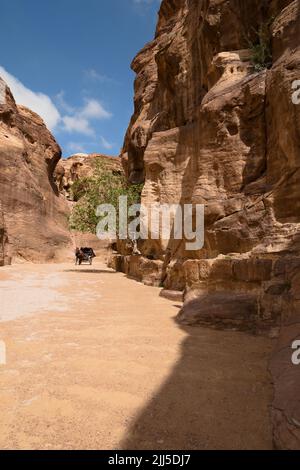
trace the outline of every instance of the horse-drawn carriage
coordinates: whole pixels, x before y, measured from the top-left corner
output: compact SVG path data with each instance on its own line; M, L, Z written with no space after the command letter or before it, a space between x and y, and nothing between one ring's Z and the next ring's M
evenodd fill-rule
M77 248L76 251L76 265L88 264L92 266L93 260L96 256L93 249L91 248L86 247L84 248Z

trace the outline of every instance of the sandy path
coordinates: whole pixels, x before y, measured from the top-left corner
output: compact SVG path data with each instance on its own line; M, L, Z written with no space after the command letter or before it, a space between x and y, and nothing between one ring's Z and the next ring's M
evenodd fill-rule
M223 449L272 448L268 409L272 394L270 379L266 372L266 361L272 345L268 340L234 332L220 332L202 328L180 328L173 322L179 307L167 300L158 297L159 289L149 288L110 271L98 264L93 269L68 265L23 265L0 269L0 339L6 342L8 364L0 366L0 449L112 449L116 448L199 449Z

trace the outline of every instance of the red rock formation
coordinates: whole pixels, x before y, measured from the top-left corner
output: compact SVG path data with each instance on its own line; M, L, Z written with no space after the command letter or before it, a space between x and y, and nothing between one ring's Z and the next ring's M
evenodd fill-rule
M10 264L10 259L8 255L8 240L6 228L3 214L1 204L0 207L0 266L3 266L7 264Z
M95 163L104 164L107 169L114 171L123 172L121 161L119 157L115 157L99 154L76 154L66 159L62 159L57 166L55 172L55 178L60 191L64 195L69 199L72 199L71 189L74 182L80 179L92 176L94 171Z
M131 66L137 75L135 83L135 111L126 135L122 156L129 179L133 182L145 181L142 199L145 205L155 202L172 203L196 203L205 205L205 247L198 252L186 252L184 240L157 240L140 243L141 257L129 255L121 243L117 263L120 269L145 281L145 261L148 257L155 266L147 275L146 282L163 283L166 289L185 290L185 303L178 320L188 324L201 323L276 333L282 325L282 338L271 365L275 383L275 402L273 414L275 445L281 448L300 448L300 405L295 396L300 385L298 369L290 365L291 339L300 336L300 288L298 276L300 240L300 146L300 107L292 101L292 83L300 78L300 2L289 0L162 0L155 39L138 54ZM257 31L269 24L273 63L269 69L255 70L250 44L258 40Z
M290 46L297 45L299 2L254 1L250 2L222 1L165 0L161 7L155 40L144 48L132 63L137 76L135 86L135 112L126 135L122 157L130 180L134 182L145 181L143 201L146 205L152 202L182 203L189 202L205 204L206 220L205 249L195 253L186 253L184 242L178 244L172 240L144 243L140 250L145 256L154 255L163 261L167 244L171 253L166 283L171 285L174 261L183 263L187 259L214 259L221 255L246 254L251 256L264 254L269 257L284 250L297 251L297 246L292 241L298 233L298 216L295 201L298 195L297 166L299 119L299 108L292 103L292 84L299 74L299 51L296 47L291 54ZM251 61L251 50L245 48L250 41L255 41L255 30L274 17L272 29L274 63L272 69L256 72ZM181 289L187 285L189 279L182 272ZM282 124L283 116L288 120L288 131ZM286 205L291 201L290 210Z
M66 201L60 196L52 174L61 156L60 148L40 117L25 107L17 106L9 89L4 82L0 79L0 198L12 255L35 261L42 261L54 259L60 249L68 245L70 241L67 226L68 207Z
M68 201L70 211L77 201L72 191L72 186L76 181L93 176L95 169L99 164L108 171L120 173L124 174L120 158L94 153L96 154L76 154L60 161L55 170L55 179L60 192ZM99 240L95 234L72 231L72 236L73 248L85 246L91 246L94 250L98 258L101 258L105 263L110 252L110 241L103 240Z

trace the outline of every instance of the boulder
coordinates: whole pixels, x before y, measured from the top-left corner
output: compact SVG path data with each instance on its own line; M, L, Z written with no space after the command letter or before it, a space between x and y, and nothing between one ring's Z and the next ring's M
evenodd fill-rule
M256 318L258 314L257 296L246 293L224 292L212 292L210 293L204 293L199 295L193 299L187 299L178 315L177 319L181 324L190 325L207 325L224 328L244 330L251 330L255 331L256 323Z

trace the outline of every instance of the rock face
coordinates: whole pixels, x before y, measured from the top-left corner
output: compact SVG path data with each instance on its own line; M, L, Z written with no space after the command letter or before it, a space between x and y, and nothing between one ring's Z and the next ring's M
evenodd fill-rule
M95 164L103 164L108 169L112 171L123 172L121 161L120 157L115 157L98 154L76 154L66 159L62 159L57 166L55 172L55 178L60 191L60 192L70 200L72 200L72 194L71 189L74 182L80 179L92 176L93 174Z
M70 212L78 200L72 190L74 183L80 180L84 181L85 178L92 177L97 166L113 173L120 173L125 174L122 165L120 157L107 156L102 154L77 154L65 159L61 159L55 169L54 176L57 186L61 194L68 202ZM96 234L71 231L73 248L87 246L92 247L98 258L107 263L111 246L111 242L106 240L99 240Z
M0 199L12 256L38 262L55 259L58 252L69 244L70 240L67 225L68 207L64 198L60 196L53 177L54 170L61 156L60 148L40 117L25 107L17 106L9 89L0 78Z
M205 205L205 244L202 250L186 251L186 240L163 239L142 241L138 247L142 255L134 256L120 243L117 261L119 268L143 281L145 260L151 260L155 283L161 282L165 289L184 291L186 300L177 320L189 324L202 323L276 334L281 327L280 344L271 364L275 385L275 401L273 411L275 445L280 448L300 448L300 406L297 391L300 385L298 368L291 365L291 338L300 338L300 293L298 279L300 239L300 107L293 88L300 77L300 0L163 0L160 10L156 36L134 59L132 66L137 75L135 86L135 111L126 135L122 157L130 182L145 182L142 201L146 206L156 202L174 204L194 203ZM270 67L255 67L251 43L262 52L263 43L256 32L268 29L273 60ZM288 379L288 395L283 389ZM146 276L151 282L151 272Z
M2 209L0 204L0 266L3 266L7 264L10 264L10 259L8 255L8 240L6 228Z

